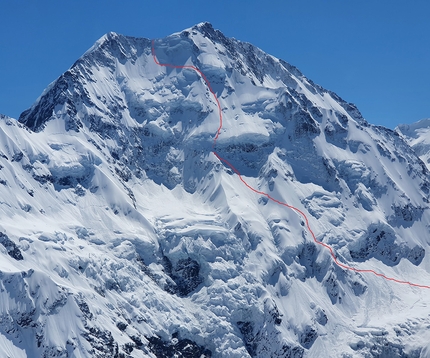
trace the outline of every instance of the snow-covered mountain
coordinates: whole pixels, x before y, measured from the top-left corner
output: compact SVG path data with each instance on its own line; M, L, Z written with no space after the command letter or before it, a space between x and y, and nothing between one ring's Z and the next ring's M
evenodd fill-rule
M0 357L388 357L430 357L430 290L390 281L369 272L356 272L336 266L328 249L315 243L300 213L250 190L218 156L233 164L248 185L304 212L317 240L332 247L339 262L357 269L372 270L397 280L430 286L429 229L429 171L398 132L368 124L355 106L310 81L297 68L247 43L226 37L208 23L203 23L155 42L109 33L102 38L68 70L48 87L30 109L23 112L18 121L0 116L0 251ZM152 49L159 63L189 68L160 67L152 57ZM220 118L216 97L222 109L222 128ZM202 72L209 84L193 66Z
M404 136L405 141L413 148L418 155L430 170L430 118L428 119L424 119L412 124L403 125L399 125L396 130L399 134Z

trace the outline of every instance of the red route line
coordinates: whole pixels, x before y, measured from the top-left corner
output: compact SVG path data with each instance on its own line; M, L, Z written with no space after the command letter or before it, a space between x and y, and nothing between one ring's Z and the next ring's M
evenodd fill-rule
M216 143L223 125L222 109L218 98L211 86L207 78L201 70L192 65L176 65L160 63L157 59L154 47L154 40L152 40L152 55L155 63L160 66L176 69L190 69L196 71L203 79L209 90L212 94L218 107L220 124L216 132L213 143L213 153L220 161L224 163L234 171L242 183L253 192L266 197L270 200L278 204L286 207L297 212L304 220L308 231L311 235L315 243L328 249L336 265L344 269L345 269L360 273L371 273L386 280L415 287L430 289L430 286L413 283L412 282L399 280L395 278L389 277L383 274L370 269L359 269L341 263L337 258L332 247L318 240L311 228L307 217L304 212L297 208L284 202L278 200L272 197L267 193L257 190L245 181L238 170L228 161L220 156L215 150Z

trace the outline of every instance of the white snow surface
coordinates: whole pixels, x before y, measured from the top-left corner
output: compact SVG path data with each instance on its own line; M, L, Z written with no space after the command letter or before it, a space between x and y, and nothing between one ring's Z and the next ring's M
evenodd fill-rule
M404 136L405 141L407 141L417 154L422 160L429 169L430 167L430 118L424 119L412 124L399 125L396 129L398 133Z
M0 115L0 309L0 357L8 357L345 357L430 357L430 290L389 281L369 273L358 273L336 267L326 248L316 245L298 213L249 190L212 152L213 140L219 125L218 107L204 80L193 70L157 66L151 54L151 41L109 33L99 40L65 74L51 84L19 121ZM430 286L429 229L429 172L411 146L429 142L428 125L397 132L368 124L355 107L309 80L294 67L249 44L227 37L206 22L153 42L159 63L196 66L204 73L222 105L223 125L215 150L239 170L247 184L303 211L317 239L331 246L341 262L359 269L370 269L399 280ZM428 158L428 148L417 154Z

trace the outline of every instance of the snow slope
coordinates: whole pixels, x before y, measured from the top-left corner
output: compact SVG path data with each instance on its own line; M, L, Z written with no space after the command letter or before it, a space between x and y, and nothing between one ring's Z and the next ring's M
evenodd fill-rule
M415 123L407 125L400 125L395 129L398 133L404 136L404 138L426 165L429 169L430 161L430 119L424 119Z
M337 267L326 249L316 245L298 214L249 190L213 153L213 140L219 126L218 107L203 78L194 70L158 66L152 57L151 41L110 33L101 38L72 67L49 86L29 110L23 112L18 121L2 116L0 120L0 250L3 258L0 263L0 356L98 357L429 357L430 291L388 281L369 273L357 273ZM360 269L372 269L387 276L424 285L430 285L429 237L429 171L398 132L368 124L355 106L310 81L298 69L247 43L226 37L207 23L203 23L154 42L154 51L160 63L196 66L205 75L222 106L223 125L216 146L216 152L235 166L250 185L304 211L318 240L332 246L339 261Z

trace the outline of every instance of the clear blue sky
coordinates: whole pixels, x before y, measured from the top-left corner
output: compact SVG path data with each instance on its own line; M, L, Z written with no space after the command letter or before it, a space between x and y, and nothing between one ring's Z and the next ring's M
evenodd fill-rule
M347 101L355 103L369 122L393 128L400 123L411 123L430 116L430 1L426 0L293 0L202 1L124 0L120 1L100 0L0 0L1 31L0 40L0 112L16 118L36 100L46 86L66 70L102 35L110 31L137 37L158 38L180 31L202 21L208 21L227 36L252 43L265 51L298 67L306 76L322 86L335 92Z

